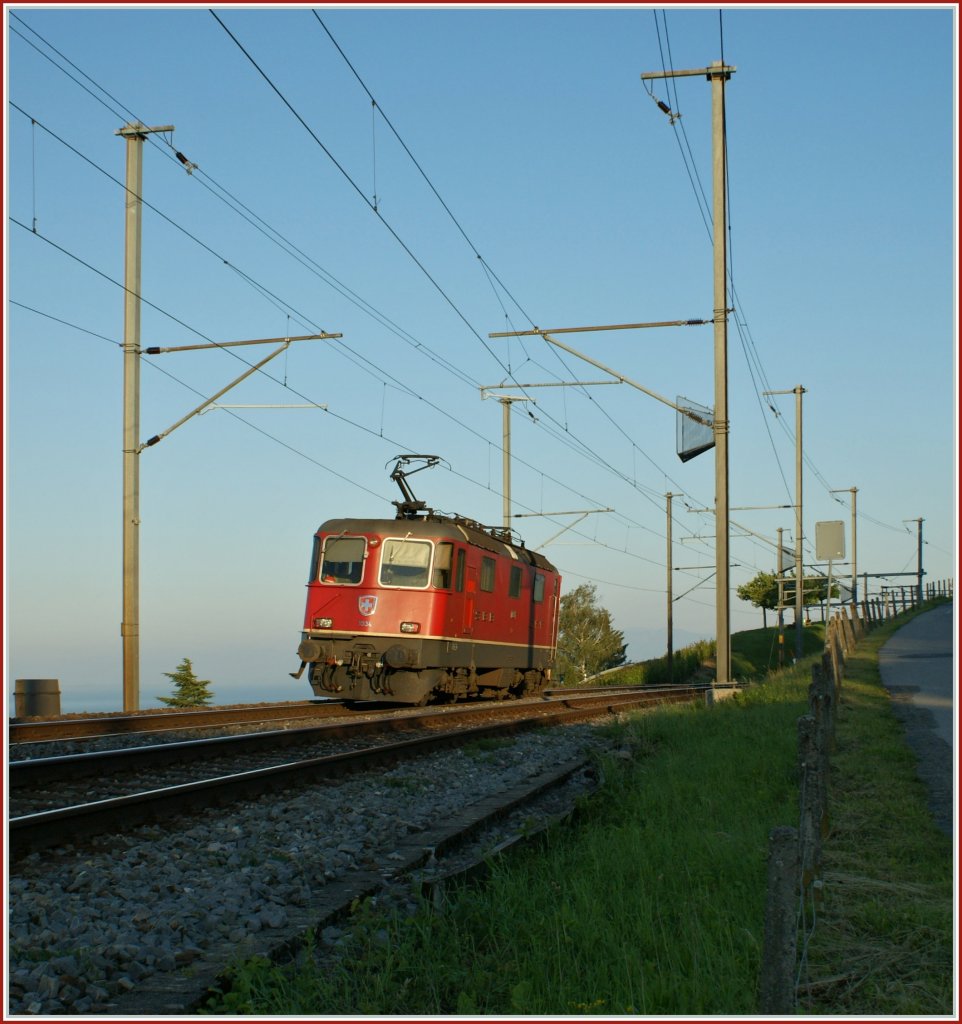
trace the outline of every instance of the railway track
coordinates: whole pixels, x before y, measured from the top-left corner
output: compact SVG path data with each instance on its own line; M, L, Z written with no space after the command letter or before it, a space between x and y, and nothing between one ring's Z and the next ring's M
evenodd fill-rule
M581 694L532 702L443 708L351 722L88 753L11 762L8 771L12 808L9 824L10 860L66 842L83 843L109 832L122 832L142 824L233 801L255 799L265 793L335 778L444 747L550 725L578 721L634 707L694 700L704 692L697 686L643 691ZM331 742L354 744L352 749L329 752ZM390 743L387 737L402 729L409 737ZM93 786L98 798L77 800ZM358 745L373 734L380 742ZM318 744L326 745L328 752L318 753Z
M342 702L333 700L320 702L287 702L274 704L231 706L174 711L160 711L118 715L110 714L40 720L11 720L8 725L8 743L14 744L121 736L239 726L264 725L279 722L329 718L345 712Z
M642 702L701 699L700 688L643 694L574 694L555 700L405 711L379 734L357 729L361 750L339 752L333 759L300 758L294 746L284 749L270 768L236 773L254 784L248 796L220 777L198 777L155 804L150 793L92 809L60 808L31 836L37 816L18 816L10 829L9 915L11 1005L33 1014L93 1013L129 1017L196 1013L214 989L226 989L228 966L240 956L284 957L299 949L309 928L326 946L336 942L358 901L373 895L407 913L415 912L414 893L432 890L460 872L482 870L493 852L531 835L568 810L596 781L588 763L607 741L592 728L538 729L536 725L595 718ZM89 754L84 760L49 759L48 771L75 771L98 760ZM70 952L77 947L91 952L91 974ZM179 759L195 761L202 743L184 747ZM32 786L10 776L17 799ZM265 800L253 797L276 790L284 795ZM207 813L191 814L190 800ZM435 743L433 753L415 739Z
M197 708L189 710L157 710L128 714L100 714L42 720L11 719L8 724L8 743L12 746L23 744L100 738L131 737L163 733L188 732L229 727L252 726L324 720L350 714L385 712L376 705L351 705L341 700L328 699L321 701L287 702L268 704ZM638 686L606 687L556 687L544 691L545 697L561 697L580 694L613 694L645 689Z

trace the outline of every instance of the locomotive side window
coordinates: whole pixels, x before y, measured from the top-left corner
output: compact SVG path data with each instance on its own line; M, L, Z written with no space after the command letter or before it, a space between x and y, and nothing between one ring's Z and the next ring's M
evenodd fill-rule
M533 595L534 602L538 603L543 602L544 598L545 584L545 578L543 574L537 573L534 580Z
M364 537L328 537L324 543L320 578L322 583L357 585L361 582L366 543Z
M495 559L487 557L482 557L479 587L481 591L490 592L494 592L495 582Z
M429 569L431 558L432 544L428 541L405 539L387 539L383 542L380 575L380 583L387 586L421 588L427 587L429 580Z
M457 552L455 576L455 590L460 593L464 591L466 553L463 548L459 548Z
M436 544L432 586L436 588L449 589L451 585L451 567L453 548L451 543L444 542Z
M512 566L510 571L509 586L509 597L515 598L520 597L522 581L522 569L518 566Z

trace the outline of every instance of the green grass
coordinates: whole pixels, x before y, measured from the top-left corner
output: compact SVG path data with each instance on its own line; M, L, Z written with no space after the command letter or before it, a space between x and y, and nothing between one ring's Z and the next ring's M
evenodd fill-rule
M622 755L604 760L602 791L581 807L573 825L553 830L535 845L494 859L487 881L452 887L440 906L424 904L416 916L401 920L384 917L368 904L359 908L350 946L337 962L306 948L296 965L239 964L229 992L208 1012L268 1015L748 1015L756 1012L766 884L767 835L773 826L797 823L796 720L806 712L811 659L710 708L675 706L610 727ZM915 1014L949 1013L951 1006L952 879L950 849L927 815L924 796L875 670L879 632L850 660L833 774L832 833L825 842L827 893L807 956L802 1013ZM758 667L771 631L757 630L742 649L746 663Z
M611 728L616 741L632 756L605 761L603 791L581 809L576 826L553 831L538 847L496 860L487 883L456 888L440 911L427 905L412 919L391 922L373 915L364 922L343 965L322 970L248 967L240 971L221 1009L232 1013L353 1014L748 1014L754 1010L763 914L768 829L796 817L797 791L794 773L795 719L804 712L808 679L801 671L714 707L675 707Z
M758 680L779 669L778 638L777 626L734 633L731 637L732 673L738 682ZM671 681L667 656L663 656L604 674L585 685L611 686L639 684L664 685ZM715 641L704 640L696 642L674 652L673 678L676 683L701 675L712 679L715 660ZM820 653L824 645L824 623L813 623L804 627L802 635L802 658ZM791 666L794 657L795 645L794 626L784 629L783 654L784 664Z
M733 675L739 681L760 679L779 669L778 640L777 626L734 633L731 638ZM802 628L802 658L820 654L824 647L825 629L824 623L812 623ZM784 628L783 659L785 664L790 665L794 657L795 647L795 631L793 626Z
M926 805L926 794L915 770L915 757L903 741L903 733L879 678L876 654L893 629L886 625L861 642L855 655L848 660L837 725L830 800L831 832L823 852L824 898L810 946L799 1004L804 1013L853 1015L939 1015L952 1013L953 923L952 841L936 827Z

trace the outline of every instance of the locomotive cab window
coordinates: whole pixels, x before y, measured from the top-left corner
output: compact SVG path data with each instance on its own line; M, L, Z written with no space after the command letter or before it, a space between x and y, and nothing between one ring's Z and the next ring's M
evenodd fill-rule
M479 585L481 591L489 592L493 592L495 587L495 568L496 564L495 559L488 557L482 557L482 560Z
M517 598L521 596L522 576L522 571L520 566L512 566L510 572L508 596L513 598Z
M363 537L342 537L329 537L324 541L320 578L322 583L348 585L359 585L362 579L366 542Z
M318 578L319 563L319 559L321 548L321 541L316 535L313 540L313 545L308 580L309 582Z
M380 583L387 586L417 588L427 588L429 581L429 567L431 562L432 544L428 541L405 539L386 539L382 546L380 577Z
M446 542L436 544L433 574L433 587L447 589L451 588L451 571L453 548L453 544Z
M538 603L543 602L544 598L545 584L545 578L543 574L535 574L533 592L533 600Z

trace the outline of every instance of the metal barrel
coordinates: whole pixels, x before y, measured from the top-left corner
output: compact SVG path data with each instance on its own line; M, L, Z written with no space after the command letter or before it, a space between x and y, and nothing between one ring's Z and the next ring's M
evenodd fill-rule
M61 712L59 679L16 679L15 684L15 713L17 718L34 717L50 717L59 716Z

